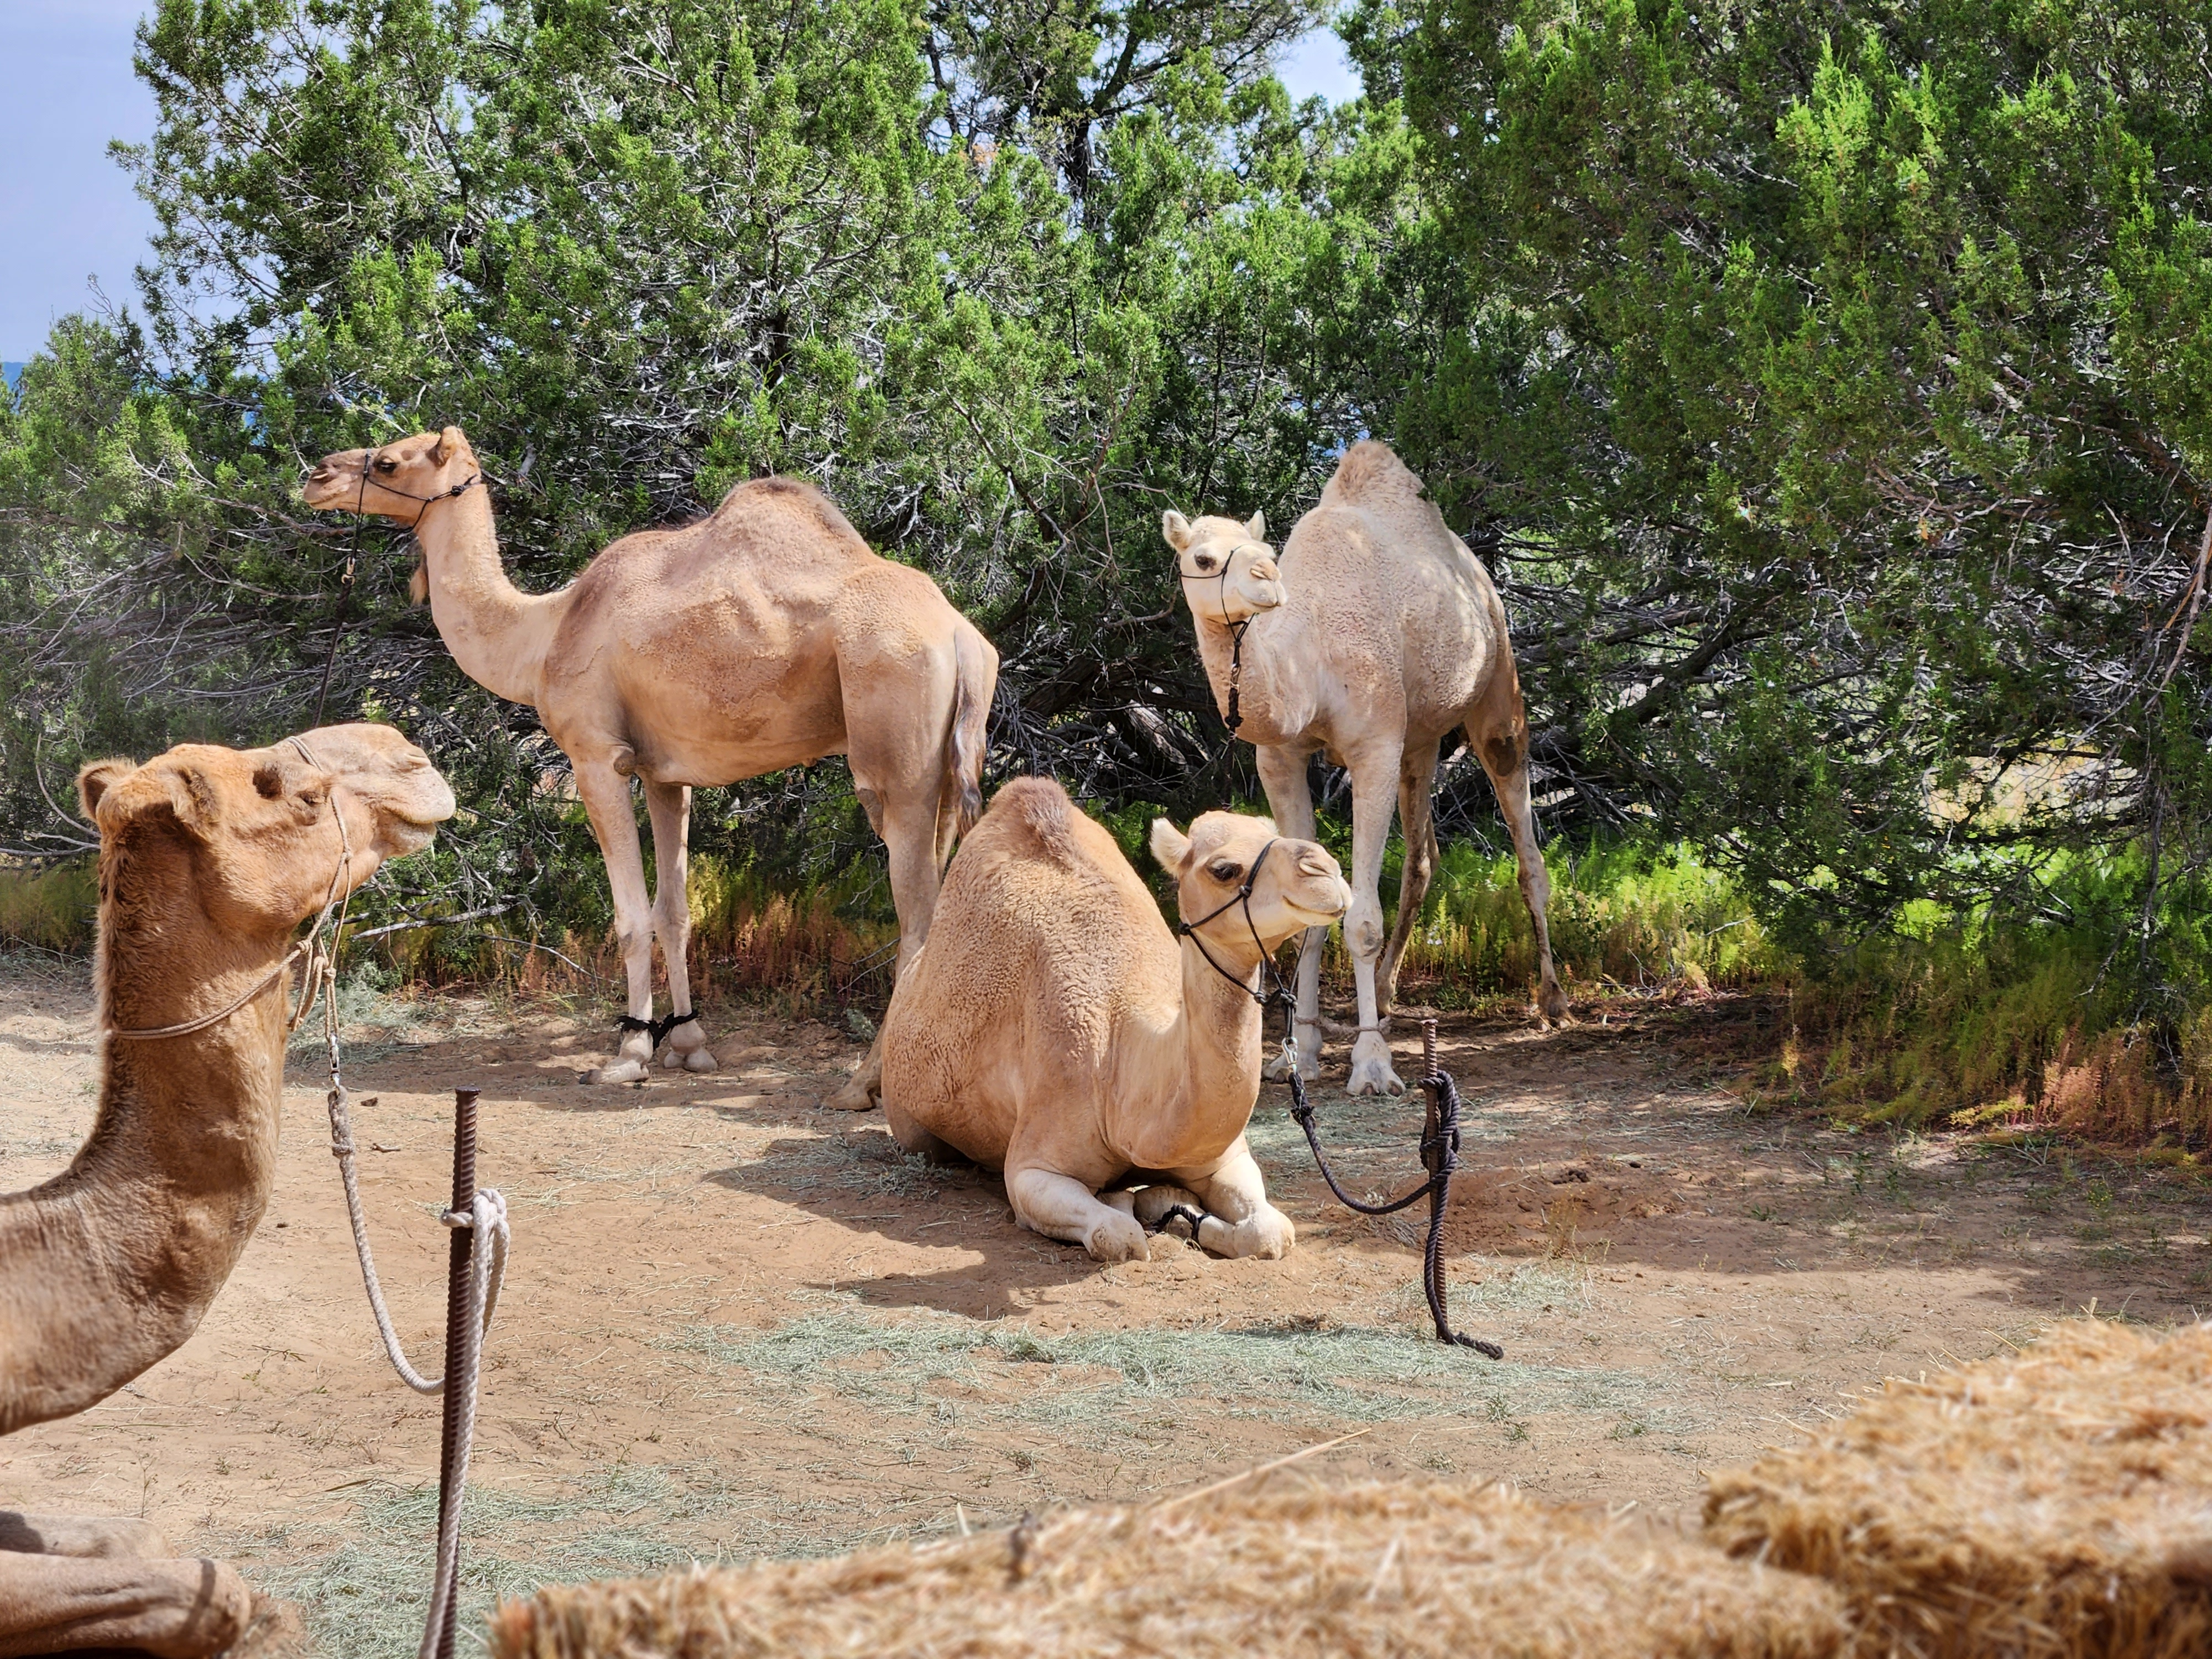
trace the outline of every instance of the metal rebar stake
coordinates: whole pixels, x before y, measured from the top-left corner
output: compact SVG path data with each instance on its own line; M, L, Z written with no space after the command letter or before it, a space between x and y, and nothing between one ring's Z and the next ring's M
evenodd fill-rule
M456 1382L463 1370L475 1233L471 1226L451 1227L447 1320L442 1421L439 1517L441 1537L450 1506L461 1501L462 1494L453 1479L465 1401L463 1390ZM465 1215L472 1208L476 1194L477 1107L480 1090L457 1087L452 1210ZM459 1584L446 1604L436 1652L439 1659L453 1659L457 1632Z

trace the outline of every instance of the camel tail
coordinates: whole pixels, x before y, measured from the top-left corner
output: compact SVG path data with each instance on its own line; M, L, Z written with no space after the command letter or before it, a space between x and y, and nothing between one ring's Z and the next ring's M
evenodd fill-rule
M957 685L955 702L947 739L948 790L957 792L953 815L956 836L966 835L981 816L983 805L980 780L985 755L988 722L994 696L998 662L997 652L972 624L961 618L956 632Z

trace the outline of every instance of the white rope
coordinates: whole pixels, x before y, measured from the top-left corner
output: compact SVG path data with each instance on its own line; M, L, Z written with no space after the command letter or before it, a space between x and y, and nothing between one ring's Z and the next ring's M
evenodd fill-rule
M415 1392L438 1395L444 1386L445 1377L425 1378L412 1367L406 1357L385 1301L368 1237L356 1165L356 1148L350 1132L348 1092L341 1083L334 1083L327 1097L331 1128L331 1151L338 1164L359 1264L370 1307L388 1358L399 1378ZM498 1211L496 1224L487 1232L478 1231L479 1244L489 1236L491 1249L475 1253L480 1268L487 1267L491 1277L471 1341L480 1341L493 1317L504 1274L509 1240L503 1200L496 1189L477 1194L494 1200ZM326 1015L326 1035L334 1045L335 1036ZM473 1225L470 1219L454 1218L448 1224Z
M504 1198L496 1190L480 1190L474 1195L470 1213L447 1212L448 1224L471 1226L476 1237L457 1368L459 1409L454 1465L449 1473L450 1501L442 1507L431 1603L417 1659L434 1659L447 1608L456 1591L459 1559L459 1529L478 1396L479 1368L483 1339L492 1318L510 1242Z

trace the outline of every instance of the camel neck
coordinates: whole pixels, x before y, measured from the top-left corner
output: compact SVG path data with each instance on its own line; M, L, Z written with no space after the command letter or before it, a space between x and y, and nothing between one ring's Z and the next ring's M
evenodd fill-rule
M480 485L458 496L437 498L425 507L415 531L423 555L433 620L462 672L502 698L534 706L538 702L541 671L567 597L565 591L548 595L526 595L513 585L503 568L489 491Z
M1312 718L1300 677L1287 671L1295 665L1294 641L1304 633L1304 621L1287 605L1254 615L1245 625L1240 651L1235 629L1212 617L1194 614L1199 647L1218 708L1226 719L1232 671L1241 654L1238 705L1243 720L1235 735L1245 741L1263 746L1287 741L1297 737Z
M1256 951L1249 942L1239 947L1207 939L1205 948L1227 975L1211 966L1194 939L1186 935L1180 939L1182 1006L1176 1035L1180 1042L1183 1087L1177 1108L1146 1123L1132 1151L1139 1167L1158 1168L1204 1162L1225 1150L1243 1131L1258 1096L1262 1030L1260 1008L1249 989L1260 964Z
M0 1196L0 1433L85 1410L173 1352L189 1337L236 1263L264 1208L273 1181L283 1074L285 988L282 981L200 1033L143 1042L105 1039L99 1111L90 1136L66 1171L29 1191ZM128 860L103 854L101 1013L127 1029L191 1018L238 994L282 958L285 940L243 945L198 917L167 908L158 933L137 941L111 931L118 914L161 914L133 902ZM143 987L157 981L191 987L174 995L148 994Z

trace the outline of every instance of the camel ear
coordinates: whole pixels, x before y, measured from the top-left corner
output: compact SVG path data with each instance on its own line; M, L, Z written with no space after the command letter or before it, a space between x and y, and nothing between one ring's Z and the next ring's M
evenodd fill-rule
M1266 527L1263 512L1256 511L1244 526L1249 535L1255 540L1265 541L1266 537Z
M1169 509L1163 513L1162 526L1164 538L1168 544L1178 552L1184 550L1188 545L1192 534L1192 526L1184 516L1174 509Z
M410 579L408 592L410 603L417 606L427 603L428 597L428 588L426 561L420 555Z
M443 428L431 454L433 464L441 465L451 458L465 441L465 435L458 426L449 425Z
M95 821L99 802L112 787L137 769L137 763L126 758L113 758L88 763L81 769L77 780L77 790L83 816L87 821Z
M1191 847L1190 840L1165 818L1159 818L1153 821L1150 836L1150 849L1156 860L1170 874L1179 874Z

